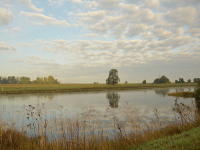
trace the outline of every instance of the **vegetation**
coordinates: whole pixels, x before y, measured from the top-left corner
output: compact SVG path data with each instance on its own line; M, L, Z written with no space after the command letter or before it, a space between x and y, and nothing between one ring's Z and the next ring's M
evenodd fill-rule
M200 79L199 81L196 88L195 93L195 98L196 100L200 100Z
M164 75L160 78L156 78L154 81L154 83L170 83L169 79L165 76Z
M118 76L118 71L115 69L111 69L109 72L109 76L106 80L106 84L112 84L110 85L118 84L119 81L120 83L120 80Z
M187 97L185 98L191 97L197 99L195 100L200 100L200 81L199 81L196 87L196 90L192 92L179 92L169 93L167 94L171 96L182 97Z
M31 77L23 77L25 76L21 77L10 76L6 77L0 77L0 84L32 84L30 83L37 84L59 84L60 82L52 76L51 75L47 77L37 77L36 80L31 81L30 78Z
M145 80L141 83L146 84L146 80Z
M173 93L168 93L169 96L184 97L187 98L194 98L195 96L195 92L175 92Z
M188 131L184 131L183 133L172 135L174 136L169 136L148 142L142 145L136 146L133 148L131 149L134 150L170 150L168 149L179 150L181 149L186 150L195 150L200 149L200 141L199 139L200 127L197 127Z
M152 122L147 123L143 126L138 115L133 116L134 109L132 107L124 108L131 113L124 117L129 117L129 120L133 129L137 128L139 131L135 130L131 132L126 131L124 127L115 119L113 120L115 133L110 136L101 125L100 121L95 115L96 111L92 108L86 109L84 113L80 115L83 118L71 119L67 118L63 112L61 106L59 109L61 113L59 116L64 116L61 118L49 118L45 116L44 105L40 106L41 105L34 106L28 105L25 109L29 123L28 125L22 127L21 132L15 129L14 125L11 121L10 129L5 127L10 125L3 125L3 121L0 119L0 150L9 150L13 149L18 150L45 150L49 149L58 150L94 150L92 149L101 150L110 150L139 149L148 148L148 146L157 148L158 145L162 145L161 148L165 148L165 145L175 149L179 146L179 149L185 149L189 150L194 148L194 146L189 147L186 143L190 144L195 144L195 149L200 149L198 135L194 132L198 133L200 124L200 114L196 107L184 105L183 103L179 103L175 100L175 104L172 110L174 113L175 122L163 125L156 110L154 111L155 115L155 119L152 118ZM51 133L57 130L60 130L60 134L55 136L58 138L51 137L51 140L48 139L47 132ZM118 95L111 93L107 98L113 97L117 99ZM178 144L171 143L173 139ZM167 138L169 142L165 143ZM29 132L29 136L25 134ZM184 139L185 145L183 142Z
M197 84L195 83L186 83L184 84L180 83L174 84L176 83L152 84L151 83L145 84L140 84L142 83L136 84L131 83L127 84L118 84L114 86L105 84L1 84L0 87L0 94L12 94L31 93L50 93L55 92L53 93L64 92L74 92L91 91L95 91L114 90L121 90L138 89L157 88L173 87L188 86L194 86Z
M179 78L179 80L175 80L175 83L185 83L185 82L183 78Z
M193 79L194 83L198 83L200 80L200 78L195 78Z

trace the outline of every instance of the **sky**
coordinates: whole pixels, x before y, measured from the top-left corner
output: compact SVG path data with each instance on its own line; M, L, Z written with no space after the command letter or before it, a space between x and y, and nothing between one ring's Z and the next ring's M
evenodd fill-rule
M144 80L151 84L157 78L165 75L173 82L180 77L186 80L200 77L200 0L0 0L0 76L24 76L31 77L32 80L38 77L42 77L52 75L62 83L91 83L95 82L104 83L111 69L117 69L121 84L127 81L130 83L140 83Z

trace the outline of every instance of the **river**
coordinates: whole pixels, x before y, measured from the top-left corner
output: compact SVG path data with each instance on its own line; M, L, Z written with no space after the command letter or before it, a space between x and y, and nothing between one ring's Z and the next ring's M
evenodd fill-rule
M58 133L60 129L59 126L55 128L55 124L49 123L57 118L57 123L59 119L67 119L76 120L88 122L93 122L90 120L98 120L98 122L105 131L113 131L120 124L127 129L137 130L141 130L141 126L144 126L145 124L155 122L156 118L159 117L159 122L162 122L162 124L168 124L174 121L175 115L172 109L175 103L175 97L168 96L167 93L171 92L182 91L193 91L195 87L175 87L171 88L164 88L148 89L130 90L112 91L90 92L64 93L26 94L8 94L0 95L0 116L1 122L4 126L9 127L21 128L23 127L24 131L27 126L31 130L30 126L34 123L36 124L38 120L42 120L43 124L47 124L47 120L52 132ZM194 100L193 98L178 98L178 102L181 102L187 105L191 105ZM141 124L139 128L137 124Z

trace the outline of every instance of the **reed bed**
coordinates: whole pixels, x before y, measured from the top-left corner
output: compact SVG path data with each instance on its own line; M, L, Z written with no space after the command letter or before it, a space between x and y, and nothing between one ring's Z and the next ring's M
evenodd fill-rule
M121 121L109 107L106 111L110 112L112 120L113 128L108 130L99 117L98 111L91 107L83 107L83 112L72 118L68 117L69 115L61 105L56 112L56 115L54 111L50 116L46 110L44 104L39 104L35 106L30 105L21 107L23 114L20 114L26 118L21 127L16 124L12 117L6 122L3 117L7 115L3 106L1 107L0 124L0 149L3 150L45 150L49 149L54 150L117 150L131 149L135 146L163 137L180 133L187 130L200 126L200 113L194 102L190 105L186 105L175 100L175 104L172 108L173 116L173 121L167 123L160 119L159 111L156 108L153 112L153 116L151 122L144 122L143 118L139 116L137 109L128 104L123 110L126 122Z

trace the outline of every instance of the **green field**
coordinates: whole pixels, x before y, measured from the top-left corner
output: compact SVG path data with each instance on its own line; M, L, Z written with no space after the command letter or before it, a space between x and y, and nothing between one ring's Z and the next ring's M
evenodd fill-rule
M99 84L1 84L0 87L0 94L13 94L32 93L40 93L65 92L74 92L91 91L95 91L114 90L119 90L138 89L158 88L172 87L189 86L194 86L197 84L195 83L177 83L157 84L151 84L153 83L146 84L131 83L127 84L119 84L115 85Z

